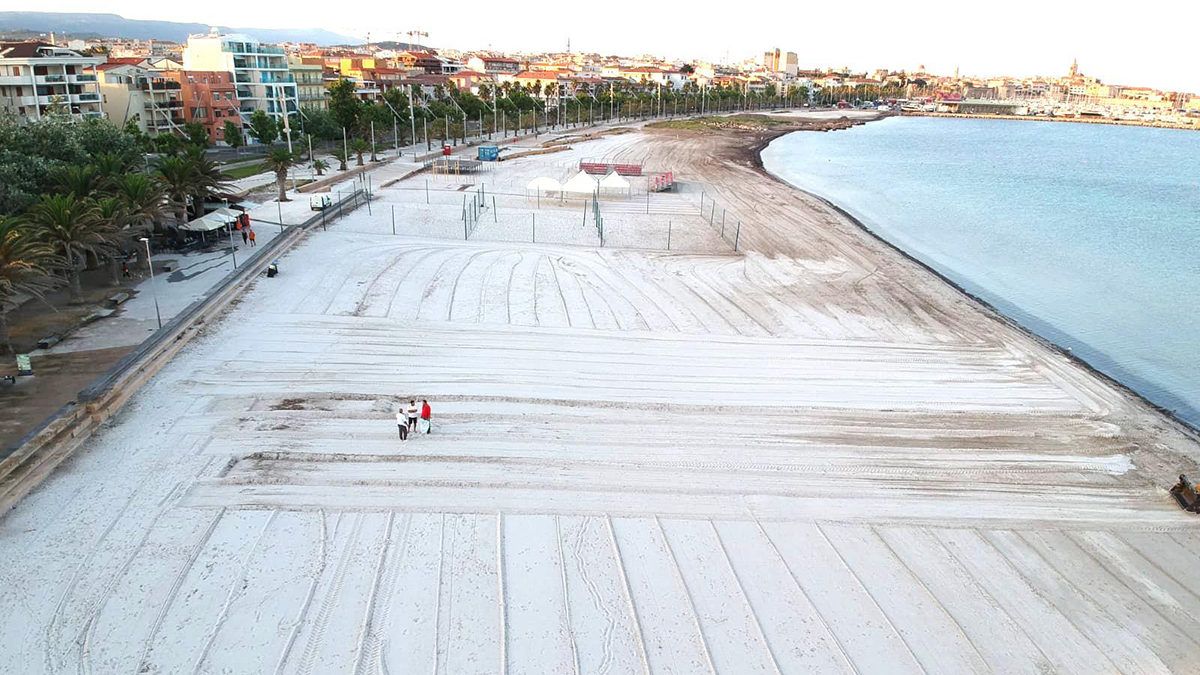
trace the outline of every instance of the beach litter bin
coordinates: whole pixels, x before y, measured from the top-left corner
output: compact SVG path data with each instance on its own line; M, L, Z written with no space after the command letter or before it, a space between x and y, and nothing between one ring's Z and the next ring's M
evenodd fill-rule
M482 145L478 147L478 152L477 156L479 161L497 161L499 153L499 148L495 145Z

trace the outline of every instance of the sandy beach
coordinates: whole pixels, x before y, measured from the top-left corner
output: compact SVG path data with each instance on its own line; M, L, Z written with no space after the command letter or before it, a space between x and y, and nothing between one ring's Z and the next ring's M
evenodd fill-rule
M476 176L393 173L372 204L311 235L280 260L281 277L255 281L233 308L154 377L98 434L0 521L0 669L16 672L299 673L1188 672L1200 657L1199 519L1178 509L1165 492L1180 472L1200 475L1196 437L1133 395L1014 325L868 232L831 205L764 174L756 150L785 131L634 129L585 139L564 132L565 150L495 163ZM646 194L644 180L601 201L604 239L582 199L526 192L534 177L566 179L584 159L638 164L677 174L677 191ZM392 415L412 396L434 405L433 433L400 443ZM467 225L462 216L475 194L484 205Z

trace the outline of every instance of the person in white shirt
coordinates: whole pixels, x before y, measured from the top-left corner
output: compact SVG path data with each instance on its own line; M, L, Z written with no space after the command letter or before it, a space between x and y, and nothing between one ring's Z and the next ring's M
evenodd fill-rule
M398 427L400 440L407 441L408 437L408 418L404 408L399 408L396 413L396 420Z
M410 401L406 410L408 429L411 432L415 433L417 429L417 426L420 410L416 404L415 399Z

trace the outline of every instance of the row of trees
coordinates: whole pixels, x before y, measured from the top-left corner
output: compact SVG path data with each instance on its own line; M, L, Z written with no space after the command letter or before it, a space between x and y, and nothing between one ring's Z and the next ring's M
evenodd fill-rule
M67 286L71 303L84 301L80 277L84 268L108 263L114 285L121 280L120 264L133 250L144 265L144 249L137 240L165 226L178 226L203 213L205 201L227 189L227 178L198 145L182 143L174 153L165 153L152 164L140 151L142 140L101 119L77 123L48 119L13 128L10 120L0 119L0 174L12 180L0 180L0 352L11 352L7 316L25 296L39 297L62 284Z

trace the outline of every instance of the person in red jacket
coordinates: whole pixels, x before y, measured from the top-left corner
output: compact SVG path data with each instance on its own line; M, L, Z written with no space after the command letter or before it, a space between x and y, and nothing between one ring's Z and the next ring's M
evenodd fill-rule
M427 400L422 399L421 418L424 428L424 433L429 434L431 431L431 408Z

